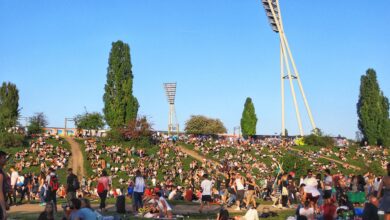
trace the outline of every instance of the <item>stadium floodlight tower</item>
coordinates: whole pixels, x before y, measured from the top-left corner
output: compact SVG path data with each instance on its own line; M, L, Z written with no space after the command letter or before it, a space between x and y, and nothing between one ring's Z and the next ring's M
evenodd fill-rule
M261 0L263 5L270 24L273 31L279 34L280 42L280 53L281 75L281 87L282 109L282 135L285 136L285 113L284 80L288 79L289 81L292 96L299 128L300 134L302 136L304 135L302 125L301 118L295 92L293 80L297 81L306 109L312 126L313 130L316 130L316 126L305 94L303 88L297 68L294 60L288 43L287 38L284 32L281 13L279 5L279 0ZM287 76L284 70L285 68L287 72Z
M175 99L177 83L164 83L164 87L168 101L169 105L169 109L168 128L168 136L171 136L173 132L174 133L176 132L177 136L179 133L179 125L177 121L176 113L175 108Z

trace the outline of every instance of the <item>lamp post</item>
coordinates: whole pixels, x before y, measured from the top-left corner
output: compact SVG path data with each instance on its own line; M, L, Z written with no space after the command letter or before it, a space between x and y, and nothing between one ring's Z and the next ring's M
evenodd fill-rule
M281 76L281 86L282 108L282 136L285 136L285 113L284 80L287 79L289 80L290 87L296 114L299 130L301 137L304 134L302 126L301 117L296 97L293 80L296 80L310 120L313 129L317 129L304 91L296 65L294 60L288 43L287 38L284 32L281 13L279 5L279 0L261 0L270 24L271 28L274 32L278 33L280 41L280 54ZM287 75L285 74L284 69L287 71Z
M65 118L64 134L64 136L68 136L67 133L67 122L70 121L74 121L74 118Z
M240 126L236 126L233 128L234 132L234 136L235 138L236 130L239 131L237 132L238 136L239 139L241 135L241 127Z

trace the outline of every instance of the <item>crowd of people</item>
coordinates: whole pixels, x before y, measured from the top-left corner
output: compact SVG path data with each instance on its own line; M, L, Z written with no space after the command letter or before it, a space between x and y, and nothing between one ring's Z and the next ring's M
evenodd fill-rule
M243 140L239 139L183 136L179 137L179 144L163 136L156 136L156 147L108 145L86 140L84 144L87 158L92 168L88 175L79 179L69 168L65 184L59 184L57 170L66 167L70 154L66 148L54 146L46 143L44 138L31 143L30 148L16 153L8 174L2 170L10 179L10 190L4 188L6 205L16 204L17 193L20 200L38 198L48 211L41 214L49 216L50 210L56 211L56 201L59 196L67 199L68 207L85 212L99 214L90 208L89 201L81 198L100 199L100 213L106 213L106 198L111 197L117 198L127 196L131 198L133 212L144 217L164 217L169 218L173 217L171 202L180 200L199 204L199 212L204 212L204 206L216 204L239 211L246 210L247 215L241 219L249 219L263 199L271 201L273 206L280 209L291 208L296 209L296 219L328 219L360 217L364 219L375 219L378 215L378 211L390 212L389 202L390 190L389 177L370 172L362 173L354 169L347 174L342 172L350 167L323 160L319 156L337 157L344 162L346 158L363 159L367 161L380 161L381 166L389 169L387 151L380 147L365 146L353 152L343 149L332 151L328 148L322 148L315 152L300 152L299 156L310 163L309 169L302 174L303 167L284 168L280 160L287 154L291 154L294 140L283 141L278 137L255 140ZM203 160L197 161L184 152L181 145L193 146L193 150L204 156ZM33 173L18 174L27 166L38 166L40 170L37 176ZM68 219L84 219L75 212L73 216L69 214ZM221 209L220 219L226 218L227 209ZM297 176L298 170L302 175Z
M51 193L49 192L50 182L50 176L55 170L64 169L68 164L69 159L71 155L70 151L66 148L60 145L55 146L52 144L47 143L47 137L40 137L30 142L30 147L17 152L10 158L12 162L7 173L9 177L10 189L6 197L6 198L10 205L17 205L22 204L25 199L29 202L33 200L40 201L41 205L44 205L46 201L50 199ZM58 190L59 194L62 190ZM58 140L58 143L63 142ZM63 186L57 188L64 188Z

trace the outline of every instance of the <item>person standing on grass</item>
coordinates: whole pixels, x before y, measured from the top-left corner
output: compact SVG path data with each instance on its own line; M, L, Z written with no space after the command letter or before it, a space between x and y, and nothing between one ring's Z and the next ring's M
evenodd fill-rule
M108 175L106 170L103 170L101 176L98 180L97 189L98 194L100 198L100 206L101 212L107 211L106 210L106 203L105 203L109 189L109 180Z
M142 198L145 188L145 182L144 178L141 174L140 170L137 170L136 172L136 176L134 182L133 197L133 201L134 211L138 213L138 209L143 207Z
M3 170L8 158L7 157L8 155L4 151L0 151L0 220L6 220L7 218L7 214L6 212L9 208L8 204L6 202L6 196L11 187L9 183L8 182L8 176Z
M10 200L11 204L16 204L16 194L17 188L16 183L19 177L19 175L17 171L16 171L14 167L12 167L10 168L11 174L11 184L12 194L12 198Z
M332 197L333 177L332 179L331 173L329 169L325 169L325 177L323 182L324 184L324 194L323 198L326 199L328 199Z
M76 198L76 191L79 187L79 185L77 177L72 171L72 168L68 168L68 173L66 187L66 198L69 205L71 204L71 200L74 198Z
M205 203L209 208L209 204L212 200L211 196L212 188L213 184L212 183L208 178L208 174L204 174L203 176L204 180L201 183L202 196L201 201L199 212L202 212L202 210Z
M53 203L54 211L57 212L57 199L56 194L59 187L58 177L57 176L55 172L54 168L50 167L48 173L48 174L46 177L46 181L48 185L47 194L47 202L51 202Z

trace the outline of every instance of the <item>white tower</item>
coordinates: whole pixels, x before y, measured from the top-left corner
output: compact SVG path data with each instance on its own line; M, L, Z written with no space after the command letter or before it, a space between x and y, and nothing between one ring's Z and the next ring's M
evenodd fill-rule
M280 42L280 52L281 74L281 87L282 109L282 135L285 136L285 113L284 80L288 79L289 81L292 96L300 134L302 137L304 133L302 126L301 117L296 97L293 80L296 80L310 120L313 130L315 130L316 126L305 94L303 88L298 71L295 64L286 36L284 32L281 13L279 5L279 0L261 0L267 15L270 24L273 31L279 34ZM288 72L286 76L285 70Z
M164 87L168 101L169 105L169 109L168 128L168 136L171 136L173 132L174 133L179 134L179 126L176 115L175 109L175 105L176 85L178 84L174 83L164 83Z

